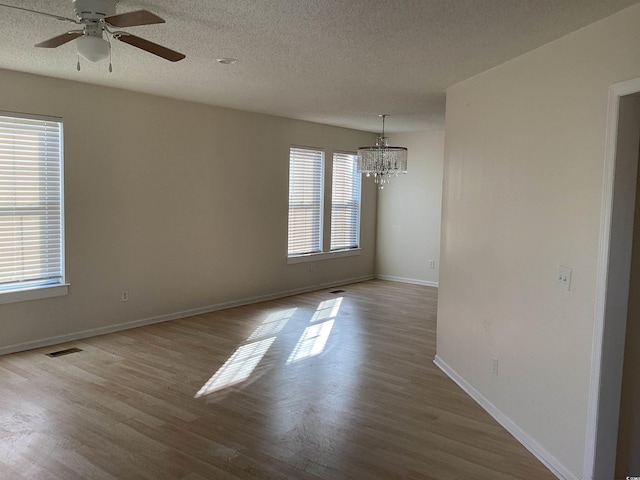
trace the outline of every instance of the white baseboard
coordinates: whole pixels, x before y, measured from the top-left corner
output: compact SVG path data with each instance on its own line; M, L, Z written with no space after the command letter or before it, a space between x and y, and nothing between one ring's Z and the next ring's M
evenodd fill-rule
M493 404L439 357L436 355L434 362L441 370L474 400L517 440L539 460L555 475L562 480L580 480L543 447L496 407Z
M0 355L4 355L78 340L119 331L178 319L225 309L262 302L295 295L375 279L374 274L360 277L342 280L300 288L292 290L268 294L215 304L152 317L145 318L122 323L50 337L8 346L0 347Z
M423 280L400 277L385 275L376 275L375 278L378 279L396 282L406 283L426 286L438 288L438 282L435 282Z

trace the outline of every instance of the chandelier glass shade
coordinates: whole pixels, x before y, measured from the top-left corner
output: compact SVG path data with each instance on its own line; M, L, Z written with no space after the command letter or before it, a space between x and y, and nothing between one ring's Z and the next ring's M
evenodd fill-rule
M372 176L379 189L383 189L385 184L389 183L392 176L397 176L401 173L407 174L407 157L408 151L406 147L389 146L388 137L385 136L384 131L385 118L389 115L385 114L380 116L383 122L382 134L377 137L375 146L360 147L357 152L358 156L358 172L364 173L368 177Z

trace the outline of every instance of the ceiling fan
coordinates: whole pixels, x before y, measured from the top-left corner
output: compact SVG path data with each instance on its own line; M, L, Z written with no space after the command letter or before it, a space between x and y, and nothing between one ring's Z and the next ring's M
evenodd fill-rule
M39 43L34 47L45 48L56 48L71 41L76 40L76 44L79 55L91 62L103 60L110 56L111 48L110 38L118 40L165 59L174 62L184 59L185 55L158 44L118 29L129 27L165 23L164 19L146 10L140 10L116 14L116 7L119 0L72 0L76 18L72 18L0 3L0 6L21 10L76 24L82 28L67 32ZM81 66L78 60L78 71Z

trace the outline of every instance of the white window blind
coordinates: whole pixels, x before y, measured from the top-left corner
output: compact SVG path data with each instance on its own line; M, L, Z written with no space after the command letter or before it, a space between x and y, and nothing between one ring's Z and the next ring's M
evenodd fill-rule
M295 147L291 147L290 152L289 187L288 245L288 256L317 253L322 251L322 239L324 152L320 150Z
M333 161L332 200L331 223L331 251L359 248L360 212L361 184L361 175L357 171L357 156L349 153L334 153Z
M60 119L0 113L0 292L60 284L64 283L63 276L62 167L62 124Z

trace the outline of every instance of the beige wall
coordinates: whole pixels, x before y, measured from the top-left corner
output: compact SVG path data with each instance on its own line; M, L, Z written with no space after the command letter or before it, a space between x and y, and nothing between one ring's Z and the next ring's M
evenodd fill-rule
M582 479L587 424L602 196L608 86L640 75L640 4L622 12L457 85L447 90L447 105L440 282L438 320L438 357L501 415L564 477ZM556 283L559 264L573 268L571 291L566 291ZM492 374L492 356L499 359L498 376Z
M440 249L440 234L442 186L442 169L444 154L444 131L428 131L422 132L396 134L390 135L390 144L408 147L408 173L392 180L378 195L378 209L376 275L380 278L437 286ZM429 260L434 260L434 268L429 268Z
M68 297L0 305L0 352L33 345L37 341L195 309L370 276L374 273L376 194L374 186L365 184L362 204L362 255L307 264L286 265L289 145L294 144L324 148L329 159L333 149L351 151L376 139L374 134L195 104L90 85L0 70L1 110L63 116L65 137L66 237L67 278L71 285ZM119 301L123 289L129 289L130 301Z

